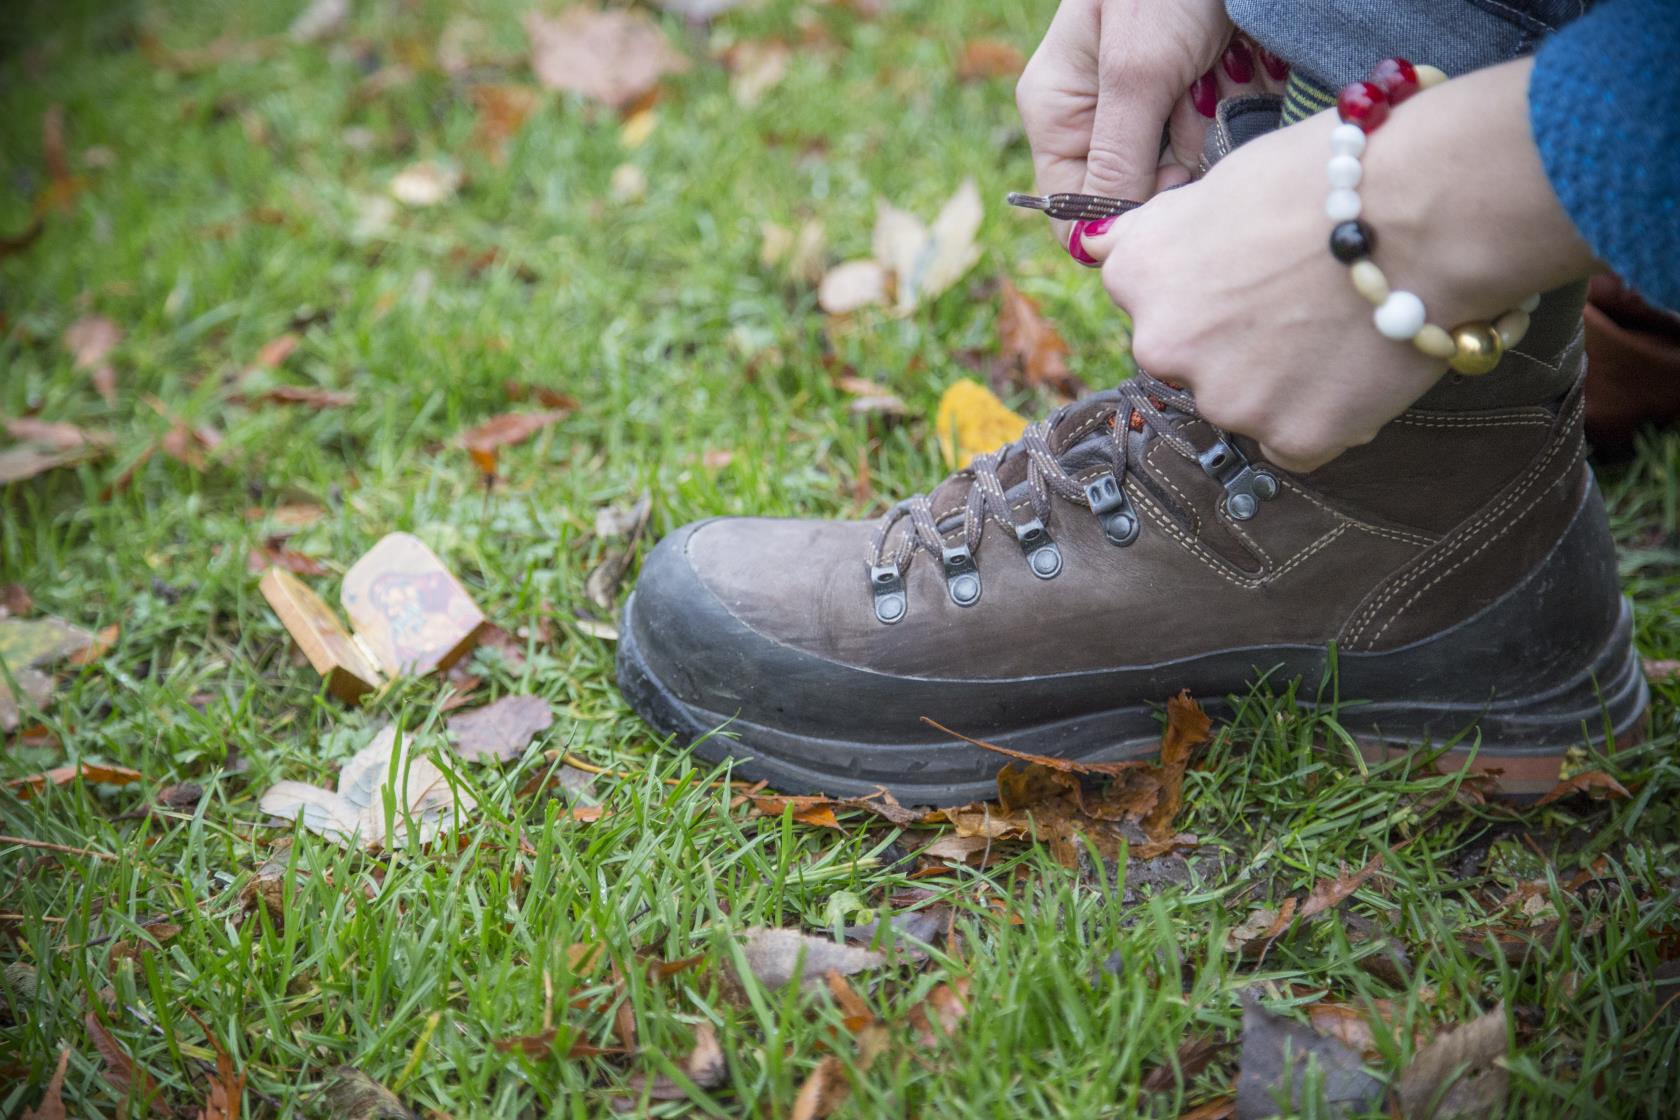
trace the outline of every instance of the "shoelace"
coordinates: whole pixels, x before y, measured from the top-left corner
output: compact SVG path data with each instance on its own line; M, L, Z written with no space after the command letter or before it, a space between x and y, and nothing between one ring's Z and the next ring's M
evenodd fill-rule
M1197 415L1192 394L1141 372L1120 386L1110 429L1111 473L1083 484L1066 471L1050 448L1050 436L1072 406L1066 406L1047 419L1030 425L1018 440L997 451L977 456L954 476L972 479L962 517L962 542L951 546L940 532L928 495L916 494L897 503L880 518L870 541L869 566L877 617L886 624L900 620L907 609L903 578L918 550L925 551L942 564L951 598L960 606L972 605L980 597L980 580L974 558L988 520L1016 537L1035 575L1052 579L1061 569L1061 556L1047 530L1052 495L1087 506L1102 519L1106 536L1117 545L1130 544L1138 533L1138 521L1122 486L1128 469L1128 435L1147 429L1185 455L1200 460L1211 475L1226 467L1226 459L1211 459L1175 429L1165 413L1167 407L1191 416ZM1023 522L1016 522L997 470L1006 457L1024 453L1027 457L1027 492L1034 516ZM911 524L889 556L885 547L896 525L907 518ZM1236 454L1222 438L1216 447L1226 458Z

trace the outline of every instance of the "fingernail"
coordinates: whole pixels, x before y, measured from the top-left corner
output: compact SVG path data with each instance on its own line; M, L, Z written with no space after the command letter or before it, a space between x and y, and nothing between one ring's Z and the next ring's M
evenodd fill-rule
M1118 215L1110 215L1099 219L1093 220L1082 223L1081 238L1100 237L1109 230L1117 219Z
M1229 78L1235 83L1242 84L1250 82L1254 78L1253 57L1247 46L1239 40L1232 40L1222 57L1222 66Z
M1281 81L1286 79L1290 71L1289 64L1262 47L1257 47L1259 58L1267 73L1272 79Z
M1069 254L1078 262L1088 267L1097 267L1101 264L1085 250L1082 243L1083 234L1095 223L1085 221L1075 222L1071 228L1067 247Z
M1213 72L1209 71L1194 82L1190 88L1190 96L1197 111L1205 117L1211 119L1216 115L1217 105L1217 83Z

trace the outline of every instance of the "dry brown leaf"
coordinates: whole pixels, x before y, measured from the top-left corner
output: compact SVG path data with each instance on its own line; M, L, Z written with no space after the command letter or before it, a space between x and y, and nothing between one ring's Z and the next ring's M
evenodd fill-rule
M644 492L633 506L606 507L596 512L595 535L604 539L623 538L623 543L609 548L586 578L585 590L589 600L602 610L610 612L614 609L618 592L651 515L651 494Z
M37 444L55 451L65 451L83 448L104 448L114 445L115 439L109 433L84 429L67 422L44 421L37 418L23 417L4 420L5 430L12 439Z
M92 370L100 365L122 340L123 332L120 326L111 318L101 315L88 315L76 321L67 328L62 339L63 344L70 353L78 370Z
M532 45L531 67L539 83L546 88L576 93L623 110L653 93L665 76L688 69L688 60L671 46L659 26L642 13L617 9L597 10L579 5L554 16L528 11L524 23Z
M553 724L553 715L549 702L537 696L515 695L502 698L484 707L454 715L447 722L447 730L455 741L456 753L468 760L490 756L505 761L520 758L532 739Z
M1162 740L1160 770L1162 779L1159 803L1143 821L1144 830L1153 840L1162 840L1172 833L1174 820L1182 804L1182 782L1191 752L1209 739L1211 731L1211 720L1185 689L1167 702L1168 724Z
M358 401L358 395L352 390L336 390L318 386L304 386L282 385L266 390L260 398L270 402L286 404L301 404L317 409L352 406Z
M301 345L301 337L295 332L288 331L264 344L259 350L253 361L253 369L276 369Z
M837 1056L830 1054L822 1058L800 1087L788 1120L819 1120L829 1116L843 1104L849 1095L849 1086L844 1065Z
M1042 314L1036 301L1024 293L1007 277L1001 284L1002 302L998 323L999 342L1005 361L1019 370L1026 386L1048 388L1067 397L1077 396L1085 390L1084 384L1069 371L1067 363L1068 345Z
M1173 1062L1155 1066L1145 1075L1140 1084L1141 1089L1148 1094L1171 1092L1177 1087L1189 1084L1230 1047L1232 1043L1201 1035L1189 1035L1179 1044Z
M578 399L560 390L544 385L538 385L512 380L503 382L503 391L510 400L519 403L531 398L546 408L566 412L574 411L581 406Z
M22 1120L66 1120L66 1110L61 1095L71 1049L64 1045L60 1050L58 1062L37 1106L33 1109L27 1108L22 1112Z
M931 991L925 1001L911 1010L909 1021L916 1038L925 1046L933 1046L950 1037L969 1011L968 993L971 981L966 977L959 977L949 982L940 984Z
M327 574L328 569L321 562L310 556L284 547L277 539L250 549L247 558L247 570L255 574L266 572L271 567L277 567L298 575L319 576Z
M11 583L0 586L0 617L22 617L31 614L34 608L33 599L25 587L17 583Z
M125 1099L138 1096L143 1103L142 1110L148 1108L157 1116L172 1117L177 1114L158 1093L155 1083L145 1070L137 1067L127 1050L107 1029L94 1011L88 1011L84 1018L84 1023L102 1060L102 1073L110 1087Z
M1379 852L1359 870L1350 874L1345 863L1341 865L1336 878L1320 880L1300 907L1299 915L1304 922L1339 905L1350 897L1382 866L1386 853Z
M1618 800L1630 798L1631 794L1616 778L1601 770L1584 771L1562 781L1535 802L1536 806L1545 805L1581 793L1587 793L1600 800Z
M754 105L784 78L794 56L788 45L777 40L760 40L750 39L738 42L725 54L725 63L731 72L730 89L737 103L746 108Z
M568 412L563 409L550 409L540 411L516 412L500 414L462 433L458 438L461 445L467 449L481 469L490 474L495 473L496 455L500 448L524 442L533 435L563 418Z
M1237 1085L1237 1116L1258 1118L1276 1115L1280 1110L1294 1114L1307 1104L1306 1071L1315 1061L1323 1076L1318 1091L1330 1107L1329 1115L1363 1114L1380 1105L1384 1092L1384 1084L1365 1071L1359 1054L1339 1040L1263 1008L1251 995L1245 995Z
M90 784L126 785L143 779L143 775L137 770L110 764L83 762L59 767L41 773L8 780L5 784L20 800L27 800L47 786L62 787L80 778Z
M1019 75L1025 66L1025 58L1020 50L1008 42L986 38L967 41L957 65L957 75L964 81L997 78L1013 78Z
M541 94L533 86L507 83L475 85L470 92L478 115L472 143L498 164L505 162L507 145L521 130L525 122L540 102Z
M82 648L70 654L67 659L68 664L79 667L95 663L113 647L120 635L120 624L110 624L96 632L92 641Z
M333 1070L334 1079L323 1092L327 1113L335 1120L418 1120L417 1115L405 1106L397 1096L383 1085L351 1066L341 1065Z
M1445 1120L1449 1117L1501 1115L1509 1088L1509 1075L1498 1062L1508 1051L1508 1029L1506 1008L1502 1001L1486 1014L1441 1035L1418 1053L1401 1073L1395 1088L1400 1114L1408 1120Z
M1236 1096L1226 1095L1209 1101L1181 1113L1177 1120L1226 1120L1236 1114Z
M727 1072L727 1064L717 1038L715 1028L708 1022L702 1021L696 1026L694 1046L682 1063L683 1070L693 1085L704 1090L722 1083ZM658 1075L651 1078L644 1074L636 1074L626 1079L624 1092L613 1098L614 1109L628 1111L638 1106L643 1094L655 1101L684 1100L690 1095L688 1089L666 1075Z
M71 465L88 458L82 450L55 451L30 444L23 444L0 451L0 485L23 481L59 467Z

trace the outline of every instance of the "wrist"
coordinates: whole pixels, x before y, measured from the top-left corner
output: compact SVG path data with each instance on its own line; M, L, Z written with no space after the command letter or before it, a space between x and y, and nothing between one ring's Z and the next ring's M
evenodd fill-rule
M1365 154L1362 188L1366 219L1380 237L1375 256L1394 285L1417 293L1440 322L1496 316L1534 292L1550 290L1597 270L1596 262L1552 192L1531 137L1527 108L1528 59L1476 72L1415 95L1395 110Z

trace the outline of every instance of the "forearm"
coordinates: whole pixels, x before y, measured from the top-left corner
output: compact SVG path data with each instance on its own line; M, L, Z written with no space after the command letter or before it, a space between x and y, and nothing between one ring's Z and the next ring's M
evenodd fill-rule
M1528 88L1533 61L1524 59L1466 75L1414 96L1398 108L1370 141L1361 188L1367 222L1378 232L1377 258L1394 284L1419 293L1434 320L1444 324L1496 315L1530 293L1550 290L1601 269L1559 202L1546 175L1529 125Z

